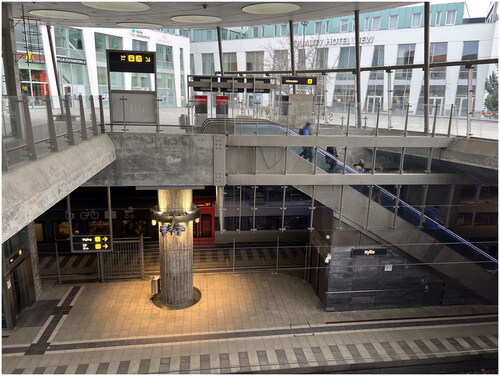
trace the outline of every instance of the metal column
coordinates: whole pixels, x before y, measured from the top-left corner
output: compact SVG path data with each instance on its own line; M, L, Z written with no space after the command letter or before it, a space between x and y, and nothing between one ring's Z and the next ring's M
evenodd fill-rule
M387 105L388 117L388 130L392 129L392 91L393 93L392 84L392 72L389 70L387 70L387 87L388 85L387 93L388 101Z
M295 63L294 50L294 37L293 24L293 20L289 20L290 48L291 64L292 76L296 75ZM296 85L293 85L293 94L296 94Z
M467 98L467 124L466 137L468 138L472 135L471 126L473 112L473 108L472 104L473 98L472 99L473 91L473 84L472 86L473 78L473 71L472 66L467 66L468 79Z
M359 10L355 10L354 14L355 18L355 41L356 63L356 71L355 69L356 77L356 112L357 116L356 123L357 128L362 128L362 122L361 115L362 117L361 104L361 81L360 58L360 35L359 14Z
M224 76L223 57L222 46L222 41L221 30L220 26L217 26L217 30L218 48L220 64L220 67L221 75Z
M56 83L57 92L59 100L61 115L64 115L62 95L61 92L61 88L59 80L59 76L57 72L56 57L56 52L55 54L54 48L51 31L51 25L46 25L49 43L49 44L51 55L52 64L53 64L54 75Z
M423 97L424 105L424 133L427 134L429 133L429 94L430 66L430 6L429 2L425 2L424 5L424 89Z

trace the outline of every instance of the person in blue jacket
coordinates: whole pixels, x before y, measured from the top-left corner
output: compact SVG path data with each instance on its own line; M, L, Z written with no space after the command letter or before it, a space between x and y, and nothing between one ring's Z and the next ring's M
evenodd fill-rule
M313 127L311 123L310 122L306 122L306 124L300 129L299 134L302 135L306 136L313 135ZM312 162L313 156L313 148L311 147L303 147L303 151L300 154L303 158L309 160L309 162Z

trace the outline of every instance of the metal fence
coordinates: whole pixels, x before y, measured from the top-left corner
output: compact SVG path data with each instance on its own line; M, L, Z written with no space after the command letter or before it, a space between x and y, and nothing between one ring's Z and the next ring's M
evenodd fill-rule
M99 255L101 268L100 269L101 279L104 280L130 278L144 278L144 244L142 236L138 239L118 240L113 240L113 251L108 253L102 253Z

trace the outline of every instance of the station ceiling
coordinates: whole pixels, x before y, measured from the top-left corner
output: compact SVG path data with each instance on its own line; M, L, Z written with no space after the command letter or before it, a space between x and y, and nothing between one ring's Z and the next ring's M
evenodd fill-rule
M216 26L227 27L235 27L285 23L289 20L296 22L352 15L356 9L361 13L416 4L416 2L395 2L391 1L381 2L376 1L354 2L331 1L327 2L298 2L282 3L275 2L267 8L259 6L255 7L256 2L237 2L233 1L221 2L168 2L164 1L154 2L116 2L112 3L104 2L72 2L11 2L14 18L19 19L23 17L23 7L25 16L40 19L43 24L69 26L114 28L118 27L131 28L212 28ZM187 17L184 22L179 22L178 16L203 16L201 17ZM285 13L268 14L273 11L277 12L289 10ZM64 17L60 18L47 17L51 14ZM103 8L118 8L114 10L102 9ZM283 4L290 4L288 10ZM147 23L154 26L146 27ZM207 16L216 18L206 19Z

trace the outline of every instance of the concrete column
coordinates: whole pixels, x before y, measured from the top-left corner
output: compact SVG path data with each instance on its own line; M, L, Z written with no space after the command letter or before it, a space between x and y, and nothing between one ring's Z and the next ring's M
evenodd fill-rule
M16 59L16 47L15 34L11 24L12 18L12 3L8 3L2 2L2 53L6 92L5 94L10 97L9 100L9 111L12 135L21 139L23 135L20 108L17 98L21 96L21 92L18 65Z
M29 250L31 257L31 261L33 277L34 286L35 294L35 299L39 300L42 294L42 286L39 268L39 263L37 243L36 237L35 226L34 222L31 222L27 227L28 242Z
M193 302L193 222L185 223L187 229L179 236L176 234L159 234L160 254L160 269L161 287L160 298L162 303L173 306L190 306ZM178 210L190 210L192 206L192 190L188 189L182 189L178 190L158 190L159 211Z

